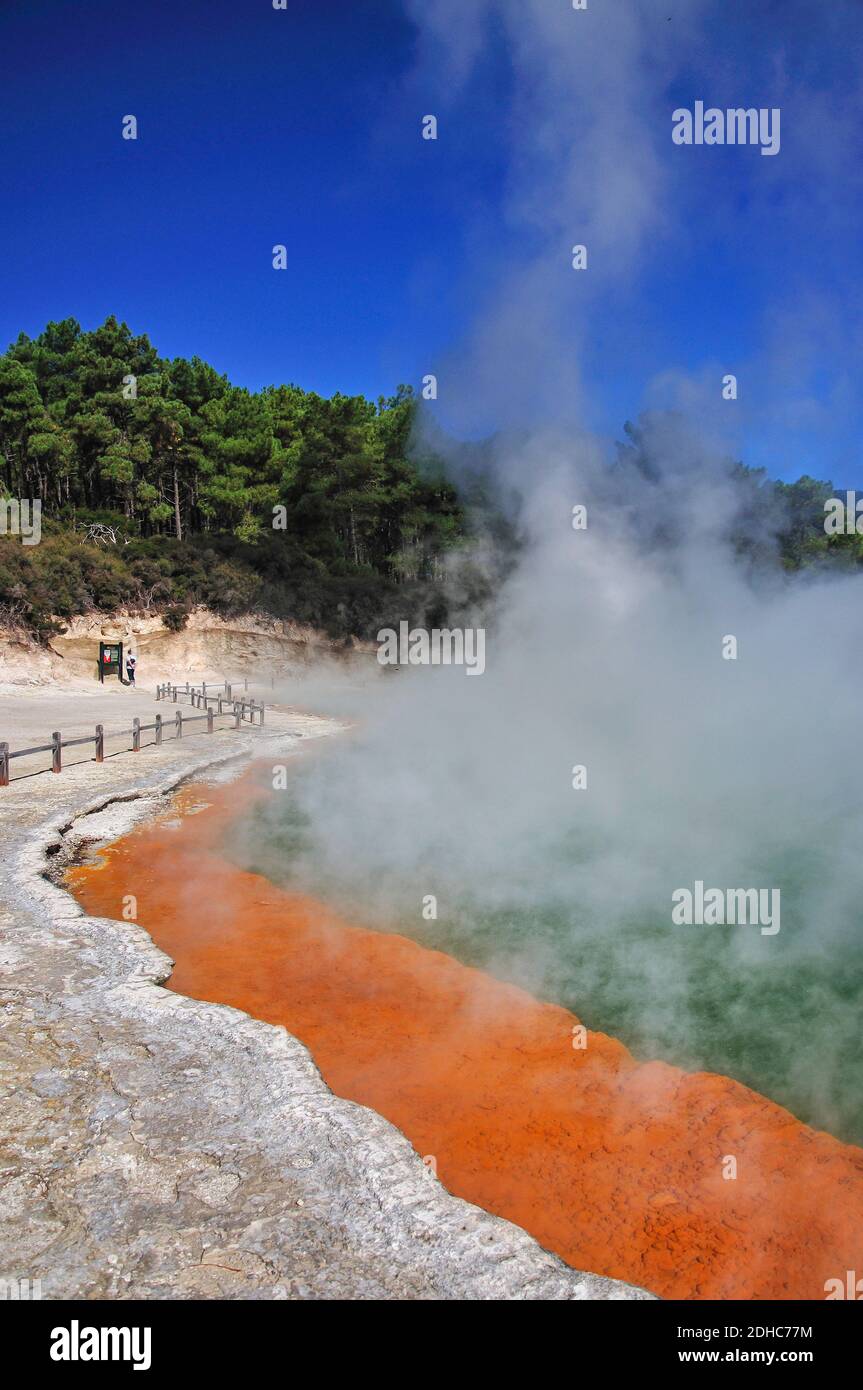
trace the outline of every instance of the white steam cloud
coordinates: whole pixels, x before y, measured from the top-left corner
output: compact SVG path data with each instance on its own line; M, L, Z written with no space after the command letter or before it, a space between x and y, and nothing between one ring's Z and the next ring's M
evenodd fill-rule
M591 5L588 18L560 0L408 0L420 31L416 88L459 96L487 44L503 33L512 64L512 105L502 120L510 158L508 216L536 232L536 247L505 278L443 376L467 426L492 417L500 427L543 416L555 426L497 436L494 465L505 496L517 490L522 549L489 617L485 674L474 681L447 667L404 670L373 682L361 701L361 725L338 749L310 761L295 787L304 823L287 865L254 849L254 863L342 900L360 917L412 932L573 1007L592 1024L680 1063L730 1071L810 1117L863 1137L863 1115L847 1100L848 1074L861 1064L852 982L861 977L861 807L854 741L863 677L858 578L785 576L778 564L752 567L734 550L742 499L712 417L708 439L674 416L648 416L643 425L652 471L630 458L613 468L611 447L572 424L581 411L580 364L598 307L614 302L615 281L634 273L645 239L667 224L667 185L656 142L668 140L668 83L698 48L701 0L665 5L674 24L657 23L655 1ZM771 938L745 927L685 927L671 924L672 893L699 880L721 888L781 888L782 930ZM574 239L591 245L590 276L561 270ZM773 543L769 513L758 511L750 541L768 552ZM437 897L439 920L422 926L421 901ZM587 506L588 528L572 530L572 507ZM275 842L284 807L276 797L270 809ZM737 638L738 660L723 660L723 639ZM574 765L588 769L585 790L571 786ZM487 615L461 611L450 622L483 623ZM675 398L687 399L686 382L675 376Z

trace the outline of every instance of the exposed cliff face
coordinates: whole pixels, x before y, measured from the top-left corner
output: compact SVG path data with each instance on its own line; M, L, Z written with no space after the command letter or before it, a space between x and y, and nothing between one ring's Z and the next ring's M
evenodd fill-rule
M99 640L120 640L139 657L140 679L150 681L171 677L222 680L257 671L259 677L283 676L318 660L369 663L374 646L351 638L348 643L333 640L319 630L304 625L259 614L226 619L205 608L195 608L181 632L169 630L160 617L118 613L112 616L98 614L77 616L64 624L66 630L45 648L28 640L23 633L0 629L0 685L35 686L57 682L91 684L97 675Z
M34 642L22 631L0 628L0 690L42 686L67 678L62 659L54 652Z

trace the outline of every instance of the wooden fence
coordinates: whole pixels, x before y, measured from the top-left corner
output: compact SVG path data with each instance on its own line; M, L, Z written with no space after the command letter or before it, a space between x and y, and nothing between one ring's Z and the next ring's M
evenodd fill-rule
M197 686L192 686L187 682L183 687L166 682L156 687L156 701L169 699L176 705L180 697L188 697L191 706L206 709L213 705L218 705L218 714L222 715L226 710L238 717L240 721L254 724L257 716L259 724L263 727L265 707L263 703L252 699L246 699L245 694L239 699L233 696L231 682L218 685L203 683Z
M192 706L206 710L200 715L187 715L180 708L175 711L173 718L156 715L154 722L142 724L139 718L133 718L132 728L109 732L108 737L132 737L131 752L141 751L141 735L154 732L154 746L161 746L166 728L173 729L173 739L182 738L187 725L205 721L207 733L214 733L215 718L227 716L233 718L233 728L238 731L244 721L254 725L257 714L260 726L264 724L264 703L245 699L231 700L231 686L227 684L227 694L206 694L207 687L190 687L187 682L185 688L164 684L157 688L156 699L160 700L171 696L175 705L179 694L189 695ZM51 770L55 773L62 772L62 754L64 749L91 744L95 745L95 762L104 762L105 732L102 724L96 724L94 734L64 740L59 732L52 732L50 743L33 747L11 751L7 742L0 742L0 787L9 786L10 761L15 758L51 752ZM226 687L217 687L222 692Z

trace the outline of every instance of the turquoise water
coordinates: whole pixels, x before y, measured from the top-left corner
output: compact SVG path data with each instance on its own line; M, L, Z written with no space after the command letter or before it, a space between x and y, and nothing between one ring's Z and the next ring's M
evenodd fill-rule
M594 911L553 889L564 859L568 868L592 860L596 848L574 839L555 848L556 864L536 862L533 879L509 897L497 890L493 904L476 891L449 892L438 920L424 921L419 909L415 870L402 876L382 851L380 865L352 865L346 856L336 864L323 851L325 837L301 807L304 775L300 773L292 787L262 801L227 850L237 862L264 874L281 886L318 895L357 919L399 932L573 1010L588 1026L620 1038L639 1059L657 1058L685 1068L728 1074L784 1106L803 1120L851 1142L863 1143L863 1034L859 1004L863 993L863 949L849 944L855 932L844 934L841 949L828 950L794 913L811 910L811 895L804 891L825 872L830 856L810 850L775 858L754 881L778 885L782 892L782 930L779 937L761 937L757 928L677 927L647 907L614 914L605 906ZM863 940L863 922L855 922L856 937Z

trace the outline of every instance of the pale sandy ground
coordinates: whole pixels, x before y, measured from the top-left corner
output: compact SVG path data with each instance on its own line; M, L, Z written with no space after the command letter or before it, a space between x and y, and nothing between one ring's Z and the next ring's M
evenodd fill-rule
M118 756L126 756L130 749L132 721L137 716L143 725L153 723L160 713L165 724L164 740L172 739L176 709L180 709L186 719L204 712L191 706L187 696L179 697L176 706L170 700L156 701L154 685L131 688L114 681L102 687L94 680L66 685L0 689L0 741L8 742L11 751L48 744L55 729L68 739L91 734L99 722L104 727L106 764L113 767ZM15 781L51 767L51 753L11 759L10 779ZM87 745L63 750L63 769L94 761L94 748ZM183 740L190 739L196 754L201 738L208 738L205 721L189 723L184 729ZM268 682L250 685L247 697L268 704L272 691ZM226 715L216 722L217 732L210 736L221 744L233 720ZM153 754L154 733L143 734L141 757ZM239 699L244 694L241 680L236 693Z
M139 661L139 680L153 687L161 680L176 677L219 682L234 676L292 678L308 670L343 669L346 664L375 667L375 647L369 643L335 641L322 632L299 624L254 614L227 620L200 606L189 615L186 625L178 632L167 631L159 616L89 614L67 621L47 645L36 644L22 632L0 627L0 694L14 694L16 689L67 686L84 692L91 691L98 675L99 640L123 642L124 655L133 650Z
M83 842L122 834L137 801L148 810L179 780L212 759L283 755L300 739L333 731L333 722L274 707L263 730L201 734L135 754L116 751L99 767L85 750L72 750L61 775L13 765L14 784L0 790L0 1114L0 1279L41 1279L44 1298L506 1299L561 1300L649 1297L625 1285L569 1269L519 1229L448 1195L402 1136L377 1114L331 1095L305 1048L285 1032L225 1007L189 1000L162 988L171 964L136 924L84 917L74 900L43 876L49 850L61 858ZM119 729L173 708L156 704L150 689L48 687L0 693L0 737L14 747L45 740L54 728L68 735L88 732L97 721Z

